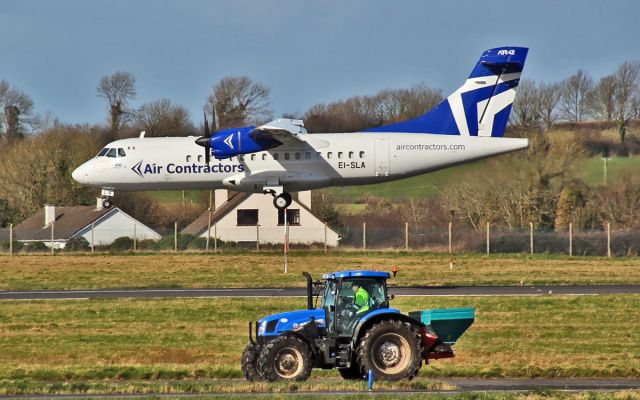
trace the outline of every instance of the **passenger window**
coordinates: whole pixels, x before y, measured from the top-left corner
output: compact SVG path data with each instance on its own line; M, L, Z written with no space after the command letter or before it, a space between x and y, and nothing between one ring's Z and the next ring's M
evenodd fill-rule
M296 160L300 160L301 158L301 154L297 152L295 154L295 158Z
M202 156L200 155L197 156L198 163L202 162Z
M284 152L284 158L285 160L289 160L290 158L290 153L286 152L285 154Z
M364 151L360 151L359 156L360 158L364 158L365 153Z
M349 159L352 159L354 156L354 152L352 151L351 150L348 154Z
M118 148L118 153L119 157L125 157L126 155L126 154L123 148Z
M191 155L187 155L186 157L186 161L189 162L191 162Z
M251 154L251 160L254 161L255 161L256 154L255 156L255 154Z
M327 159L331 159L332 157L332 152L327 152Z
M115 148L111 148L106 155L108 157L115 158L117 157L116 150Z
M338 159L342 159L343 153L344 152L338 152Z
M305 159L307 159L307 160L311 158L311 154L310 152L306 152L305 155Z
M273 156L274 160L278 160L279 158L279 157L278 153L273 153Z
M262 155L262 159L264 162L267 158L267 155L268 154L264 153Z

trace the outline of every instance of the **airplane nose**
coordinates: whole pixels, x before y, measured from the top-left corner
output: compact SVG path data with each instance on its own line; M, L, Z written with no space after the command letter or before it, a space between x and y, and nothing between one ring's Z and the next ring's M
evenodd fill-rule
M72 178L79 183L84 184L86 181L86 175L85 169L83 165L81 165L72 172Z

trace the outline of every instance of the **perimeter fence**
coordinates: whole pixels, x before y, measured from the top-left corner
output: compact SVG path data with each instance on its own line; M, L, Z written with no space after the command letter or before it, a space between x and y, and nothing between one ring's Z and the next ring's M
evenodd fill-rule
M336 234L329 226L310 228L291 225L286 230L284 226L274 227L249 226L226 228L212 227L210 236L204 235L197 237L180 233L180 227L162 230L152 238L142 228L101 230L99 235L88 232L70 239L58 238L53 228L50 234L41 230L32 232L16 231L12 228L0 230L0 253L7 254L97 252L105 253L132 252L198 252L265 251L302 250L328 252L333 250L394 251L465 252L493 254L498 253L563 254L571 256L635 256L640 254L640 231L612 229L609 224L604 230L577 230L570 225L566 230L539 229L532 225L527 229L493 228L488 224L480 229L471 229L450 224L446 227L432 227L416 226L406 223L370 226L366 223L344 227ZM99 241L106 237L111 239L107 242ZM40 240L28 240L29 236Z

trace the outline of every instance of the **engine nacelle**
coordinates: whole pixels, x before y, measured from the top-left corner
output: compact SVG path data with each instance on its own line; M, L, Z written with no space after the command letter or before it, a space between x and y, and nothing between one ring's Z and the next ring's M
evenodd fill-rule
M224 159L243 154L253 153L270 149L282 144L278 141L270 138L261 138L255 139L249 134L257 128L254 126L248 126L246 127L225 129L217 132L211 136L210 141L211 154L217 159Z

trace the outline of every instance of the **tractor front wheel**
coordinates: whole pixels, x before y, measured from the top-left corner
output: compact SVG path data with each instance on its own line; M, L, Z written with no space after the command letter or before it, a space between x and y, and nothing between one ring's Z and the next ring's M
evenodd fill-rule
M416 376L421 366L421 343L417 328L407 323L396 320L386 320L373 325L367 331L360 341L357 351L357 363L360 367L361 376L366 376L370 368L376 378L393 381L404 379L411 379Z
M252 381L259 381L264 380L264 377L262 376L257 368L257 362L260 351L260 348L257 344L249 343L245 348L242 354L241 361L241 368L247 380Z
M312 367L312 358L311 353L307 344L299 338L288 336L281 336L264 345L260 353L258 361L258 370L262 372L267 381L287 380L304 381L309 377Z

